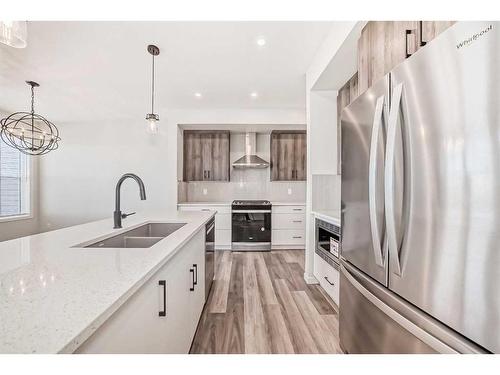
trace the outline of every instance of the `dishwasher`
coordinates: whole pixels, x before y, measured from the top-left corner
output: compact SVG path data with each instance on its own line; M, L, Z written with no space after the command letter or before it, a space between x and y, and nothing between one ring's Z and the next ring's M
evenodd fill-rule
M205 296L205 301L207 300L210 292L214 277L214 270L215 264L214 260L215 242L215 218L213 218L206 224L205 251L205 287L206 291Z

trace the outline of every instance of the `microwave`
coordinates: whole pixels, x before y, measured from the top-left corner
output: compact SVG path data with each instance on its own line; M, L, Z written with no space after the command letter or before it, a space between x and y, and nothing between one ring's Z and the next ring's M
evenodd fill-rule
M316 218L316 251L327 255L331 258L337 263L339 263L340 249L340 227L325 221Z

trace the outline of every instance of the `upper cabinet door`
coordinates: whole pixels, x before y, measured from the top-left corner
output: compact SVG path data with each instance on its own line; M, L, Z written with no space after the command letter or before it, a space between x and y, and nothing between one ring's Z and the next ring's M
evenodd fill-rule
M307 165L306 161L307 149L306 143L307 144L306 133L301 133L299 134L295 134L294 145L294 149L295 171L293 174L293 179L300 181L305 181L307 174Z
M184 154L183 163L184 177L184 181L203 181L204 173L203 165L202 160L202 151L201 134L197 132L184 131Z
M212 134L212 156L210 178L211 181L229 181L230 177L230 162L229 158L230 150L230 136L229 132L217 132Z
M431 41L448 28L453 25L457 21L420 21L421 35L421 40L423 43L427 43Z
M213 153L214 149L213 144L213 134L209 133L202 133L201 136L202 159L203 171L203 181L213 181L213 173L212 169L213 165Z
M358 77L359 93L363 92L388 73L394 67L405 59L409 55L415 52L417 48L418 21L369 21L363 29L358 44Z
M306 179L306 133L301 131L277 131L271 133L271 181L293 181Z
M184 181L229 181L230 174L229 153L229 132L225 131L204 131L184 130L184 158L183 163L184 177Z

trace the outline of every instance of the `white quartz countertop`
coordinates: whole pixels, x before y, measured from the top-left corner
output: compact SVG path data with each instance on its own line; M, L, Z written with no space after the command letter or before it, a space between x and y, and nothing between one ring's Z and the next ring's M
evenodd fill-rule
M315 210L311 212L313 213L313 215L319 219L326 221L339 227L341 226L341 222L339 214L339 212L334 210Z
M178 206L229 206L232 204L232 200L228 202L182 202L178 203ZM280 206L305 206L305 202L289 202L275 201L271 201L272 206L273 205Z
M232 202L181 202L177 204L179 205L177 206L230 206Z
M187 242L214 216L214 212L172 212L159 215L135 216L123 220L123 229L113 229L112 218L8 241L0 242L0 353L71 353L84 341ZM147 222L182 222L184 226L149 248L73 248L77 244L124 232Z

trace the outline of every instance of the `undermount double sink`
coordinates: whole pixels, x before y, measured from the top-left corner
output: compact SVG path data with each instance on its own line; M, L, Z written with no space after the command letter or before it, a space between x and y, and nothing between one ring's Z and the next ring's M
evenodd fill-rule
M82 244L74 247L95 248L149 248L158 242L176 231L187 224L185 223L148 223L140 226L117 235L94 242L90 241L91 243L86 245Z

